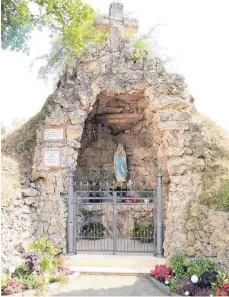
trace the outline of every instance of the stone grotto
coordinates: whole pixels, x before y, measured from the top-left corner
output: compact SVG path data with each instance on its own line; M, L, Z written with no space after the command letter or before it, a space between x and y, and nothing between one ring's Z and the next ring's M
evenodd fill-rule
M224 144L224 136L220 134L214 138L210 125L195 109L194 99L188 92L183 76L167 72L161 60L147 52L137 60L132 58L136 51L131 38L125 37L124 31L135 33L138 28L138 20L125 18L122 3L111 3L109 17L98 16L95 21L96 28L109 30L110 36L101 49L88 49L82 57L76 60L75 64L61 76L53 94L48 97L41 111L20 128L4 138L2 142L2 265L4 269L12 263L19 262L26 250L26 242L44 235L53 240L66 252L67 244L67 220L68 176L69 170L75 173L77 179L83 182L93 181L105 183L116 179L114 169L114 155L119 143L123 145L127 156L128 179L132 180L138 188L155 188L157 184L157 166L162 167L163 179L163 227L164 231L163 244L164 256L169 257L177 250L183 251L189 257L203 255L215 258L216 262L229 268L229 212L215 210L197 199L204 190L205 178L214 178L216 172L222 169L223 174L228 171L229 144ZM149 220L153 220L153 214L148 213ZM224 163L219 162L224 159Z

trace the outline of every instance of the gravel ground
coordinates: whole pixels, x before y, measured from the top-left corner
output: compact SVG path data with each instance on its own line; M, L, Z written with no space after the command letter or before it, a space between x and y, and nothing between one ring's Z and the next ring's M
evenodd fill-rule
M143 276L127 275L90 275L82 274L75 279L73 279L66 285L65 285L61 291L52 295L53 296L164 296L164 294L153 285L147 278Z

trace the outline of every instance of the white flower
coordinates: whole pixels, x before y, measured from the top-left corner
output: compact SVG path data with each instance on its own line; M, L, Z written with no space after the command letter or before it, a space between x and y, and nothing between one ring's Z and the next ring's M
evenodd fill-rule
M9 271L11 274L15 272L15 267L14 266L10 266L9 269Z
M189 296L189 292L187 291L186 290L184 294L186 295L184 296Z
M168 285L169 283L169 281L167 280L165 280L165 284Z
M214 297L211 293L209 296L210 297Z

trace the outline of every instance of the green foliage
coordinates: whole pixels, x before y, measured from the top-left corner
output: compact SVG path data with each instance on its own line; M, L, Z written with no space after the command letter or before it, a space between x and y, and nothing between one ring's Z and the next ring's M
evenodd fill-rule
M176 278L171 278L169 281L170 290L175 292L177 287L177 285Z
M27 43L30 37L30 32L34 26L36 18L32 16L31 12L29 10L28 4L33 1L23 0L2 0L1 5L1 41L2 49L8 49L14 51L14 50L18 51L27 52L28 48Z
M189 275L188 274L186 271L185 267L186 267L190 264L190 260L185 257L183 253L179 252L178 252L169 260L172 265L176 275L179 278L188 278Z
M153 199L154 197L154 189L150 188L148 188L138 191L140 199L141 198L148 198Z
M55 266L62 265L64 262L64 256L61 255L56 257L53 259L53 265Z
M81 0L3 0L1 8L2 15L2 19L1 23L2 27L2 48L5 49L21 51L25 52L28 51L28 42L31 32L34 28L41 28L45 26L49 28L55 36L54 41L55 46L53 48L50 55L46 56L48 60L47 65L48 69L59 63L63 62L67 64L71 63L72 55L78 55L83 52L88 42L92 42L96 45L99 45L103 42L105 34L100 31L95 29L93 23L95 16L95 12L88 4L84 4ZM32 5L34 9L32 13L30 8Z
M41 271L44 272L51 271L53 267L53 256L50 255L46 253L45 252L41 259L40 268L41 266Z
M46 237L41 237L43 238L37 239L33 244L32 242L29 246L30 249L34 251L42 254L45 253L49 254L50 256L54 256L60 253L61 250L58 248L56 248L53 242L48 240Z
M193 275L201 276L204 272L209 272L214 270L213 262L212 259L202 257L198 257L194 259L190 260L184 256L184 254L180 252L177 253L177 254L170 259L170 263L171 263L175 272L177 278L181 278L188 279Z
M214 270L213 267L213 263L211 259L202 257L197 257L189 263L187 271L188 271L189 276L195 275L200 276L205 272L209 272Z
M46 79L49 73L53 73L58 74L65 69L72 66L74 60L85 52L86 48L90 43L90 49L103 45L105 39L108 34L104 31L95 29L94 24L94 20L96 15L93 9L88 4L84 4L81 0L57 0L53 1L49 0L47 4L47 14L45 20L46 23L50 23L50 28L54 27L55 38L52 41L52 45L50 53L39 57L36 59L44 59L47 63L40 68L38 75L41 78Z
M29 248L34 251L38 253L40 257L40 263L41 271L44 272L49 272L53 270L57 262L54 259L59 256L61 250L55 247L54 243L50 241L48 241L46 237L42 237L29 245Z
M17 276L18 281L19 281L24 284L24 289L29 289L27 290L35 289L39 287L40 287L40 280L36 275L32 275L32 274L30 275L26 275L18 277Z
M23 277L29 275L29 266L26 264L22 264L18 266L17 266L14 273L13 272L12 277L19 277L17 278Z
M7 287L8 285L8 278L9 278L7 274L2 274L1 277L1 289L3 289Z
M150 52L150 48L147 42L147 40L151 37L143 35L145 36L143 36L138 38L133 41L133 46L134 44L135 51L132 56L132 60L135 62L136 62L140 59L144 57L146 54Z
M152 240L154 229L152 225L147 226L143 224L141 224L135 223L134 229L131 232L131 236L136 239L140 239L144 241L144 239L149 242L152 241Z
M227 272L219 271L218 272L216 278L216 282L214 283L212 283L212 287L214 296L216 295L216 291L221 288L224 284L229 283L229 274Z

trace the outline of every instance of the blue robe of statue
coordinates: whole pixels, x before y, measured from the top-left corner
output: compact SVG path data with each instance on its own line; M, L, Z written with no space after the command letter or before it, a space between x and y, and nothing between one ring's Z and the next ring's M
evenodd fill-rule
M127 169L126 158L126 154L122 144L118 144L118 147L115 153L114 160L114 168L117 182L125 182L127 177L128 170Z
M116 161L118 174L123 178L126 176L127 171L127 167L123 156L116 156Z

